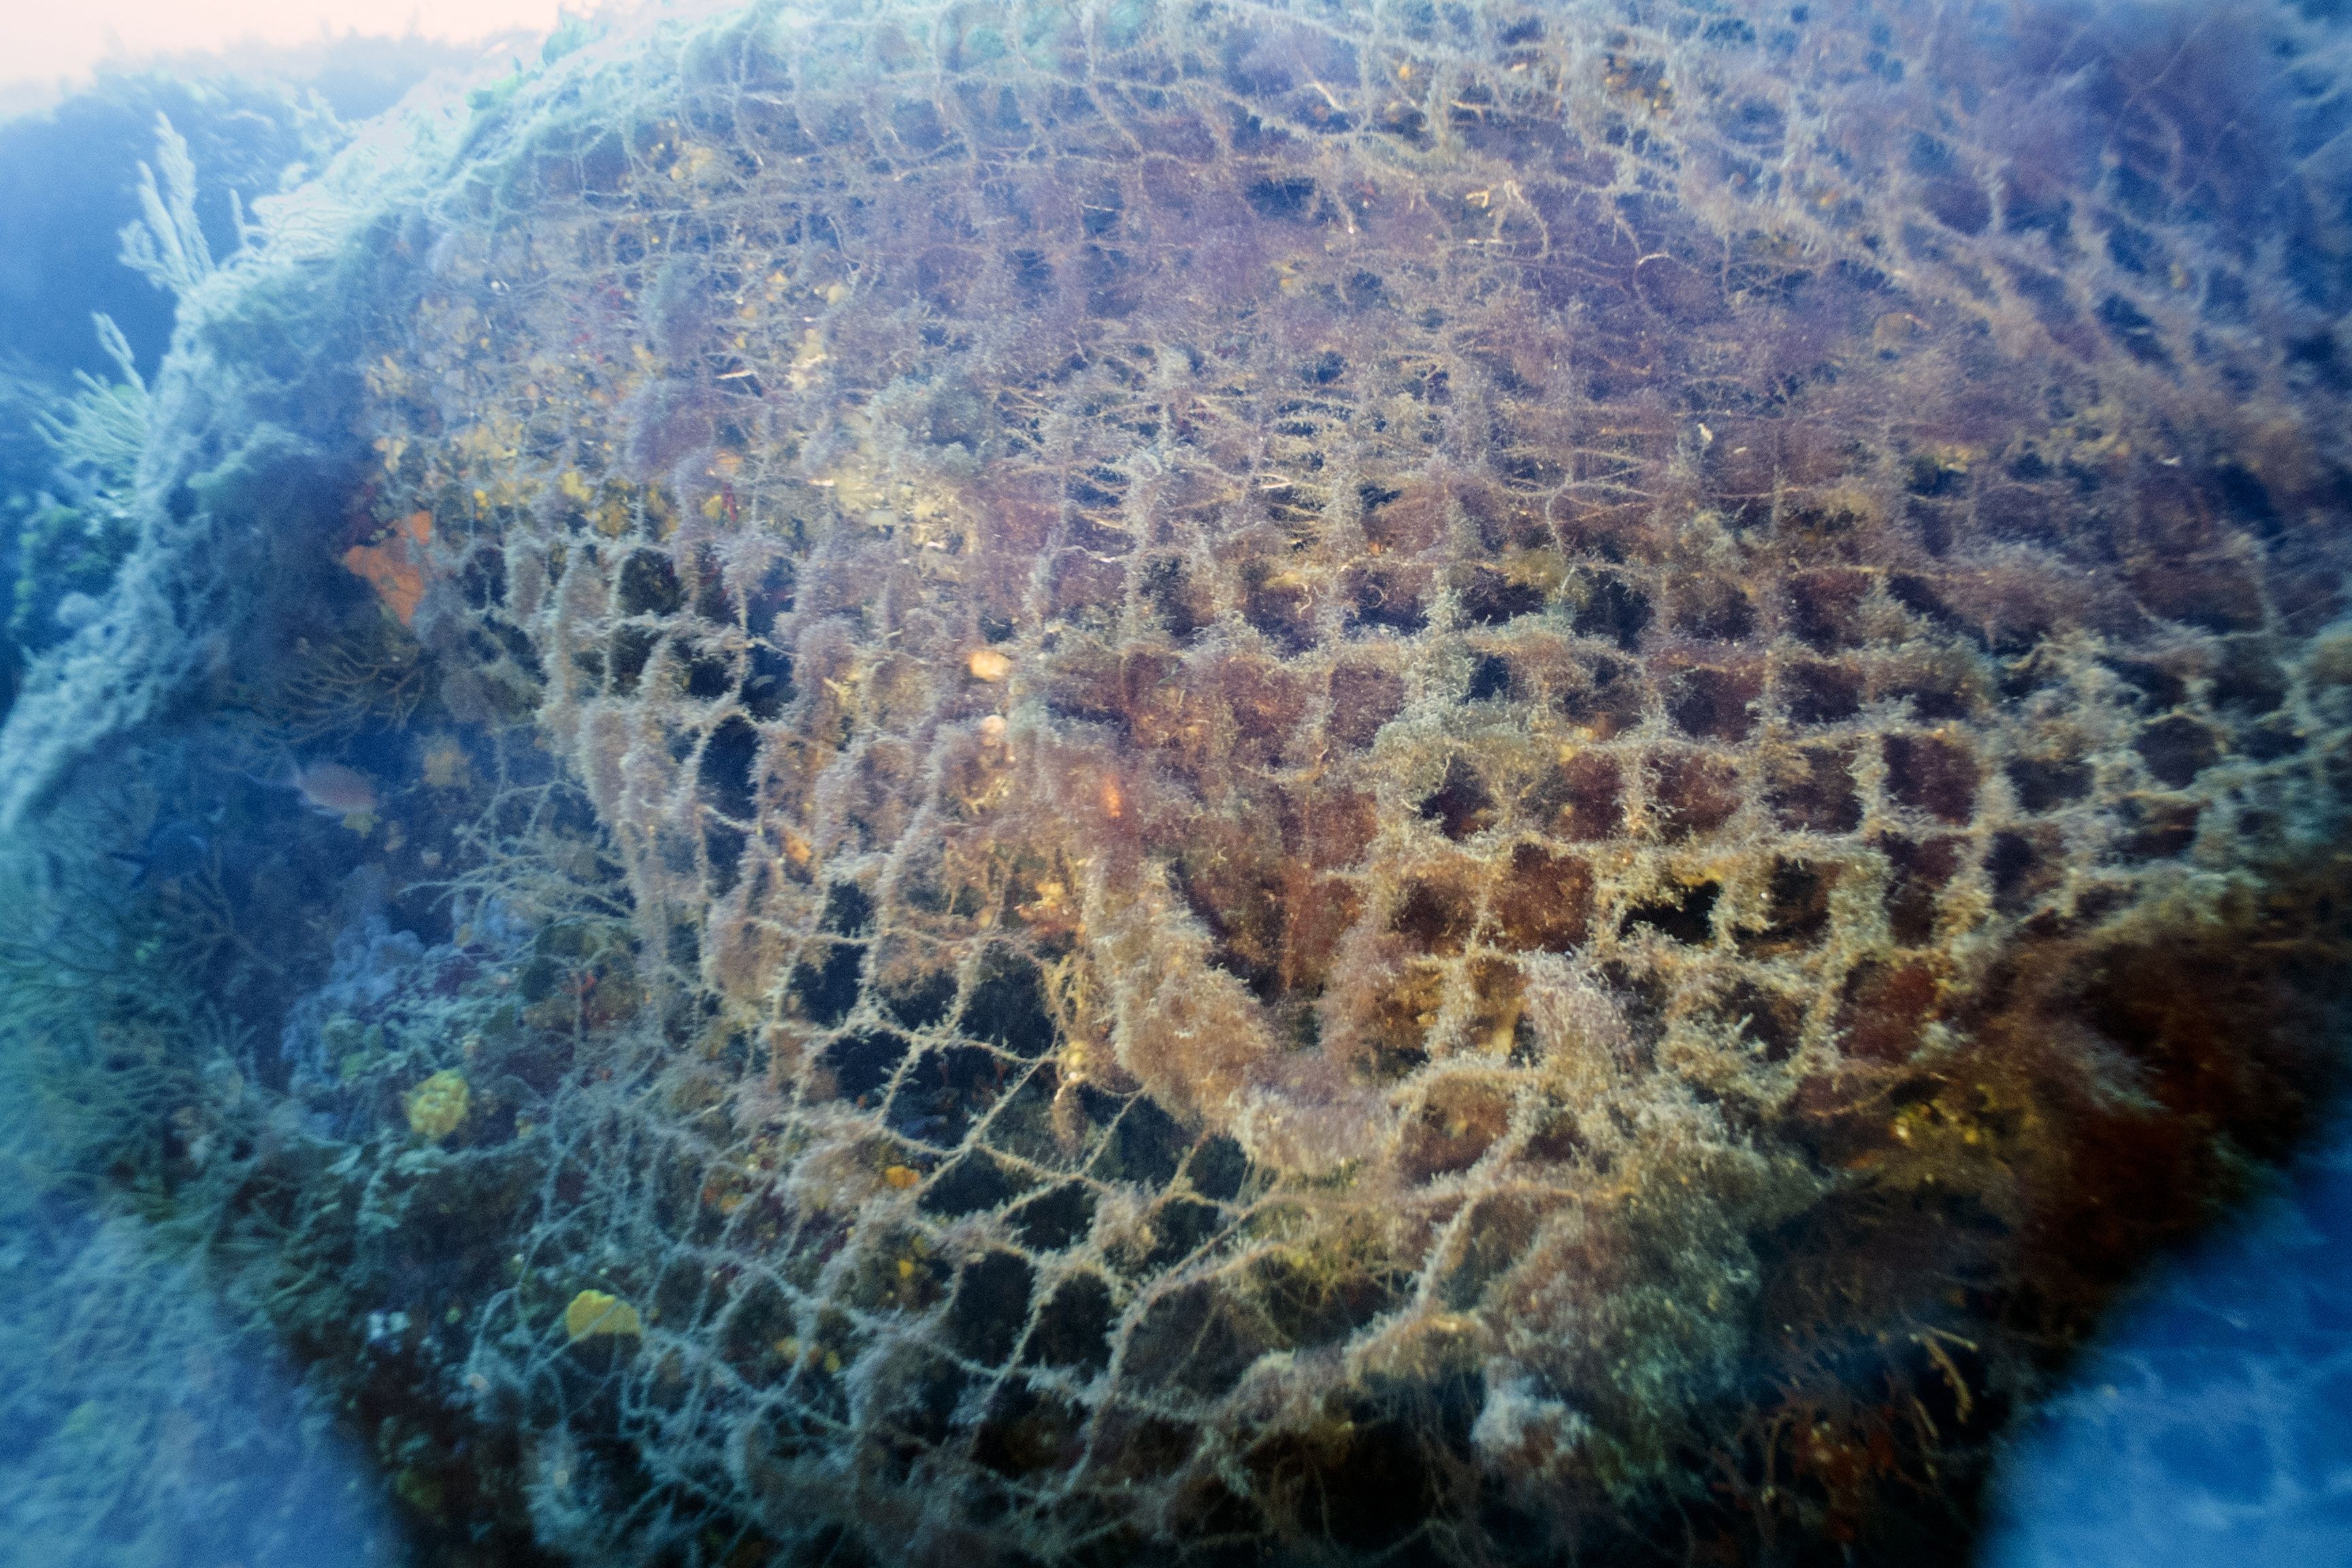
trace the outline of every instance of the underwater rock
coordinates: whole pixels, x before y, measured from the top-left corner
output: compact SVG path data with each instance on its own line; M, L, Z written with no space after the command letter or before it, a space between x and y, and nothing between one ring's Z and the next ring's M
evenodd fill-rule
M154 732L218 663L186 645L257 647L331 574L349 647L357 703L429 669L431 721L547 755L592 807L592 832L487 762L379 768L395 876L546 915L530 942L493 954L452 933L434 1000L463 1026L309 1045L287 1092L416 1196L369 1222L407 1246L487 1186L436 1363L479 1422L521 1435L541 1539L597 1561L1499 1560L1769 1559L1780 1548L1923 1562L1962 1551L1993 1436L2083 1339L2117 1284L2293 1148L2341 1068L2352 742L2346 170L2331 147L2346 39L2286 10L1924 9L1853 2L1740 16L1699 5L814 8L610 34L482 92L441 153L340 166L341 228L205 285L163 378L143 553L0 742L19 814L56 796L92 745ZM256 528L278 563L136 640L100 635ZM394 1047L412 1083L501 1083L501 1112L425 1123L384 1082ZM271 447L219 437L315 384L336 391ZM463 798L483 815L433 855L406 847ZM327 348L272 369L289 317ZM238 395L205 405L193 378L226 365Z

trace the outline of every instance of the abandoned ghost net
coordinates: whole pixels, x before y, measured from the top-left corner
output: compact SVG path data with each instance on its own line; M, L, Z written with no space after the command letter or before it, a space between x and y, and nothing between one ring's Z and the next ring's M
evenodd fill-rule
M486 1284L408 1308L448 1322L446 1388L521 1445L542 1537L595 1559L972 1563L1768 1560L1927 1550L1963 1536L1990 1441L2129 1271L2293 1145L2340 1056L2352 628L2341 616L2352 473L2343 38L2267 5L2221 12L1846 4L1120 4L777 7L604 37L480 94L461 146L349 240L374 259L334 287L358 353L362 529L333 543L424 649L457 722L528 731L584 793L611 858L542 858L625 907L628 936L538 938L509 1035L450 1035L394 1100L358 1098L331 1048L299 1062L289 1093L380 1116L352 1141L429 1165L441 1210L492 1192ZM522 1117L472 1101L550 1006L585 1023Z

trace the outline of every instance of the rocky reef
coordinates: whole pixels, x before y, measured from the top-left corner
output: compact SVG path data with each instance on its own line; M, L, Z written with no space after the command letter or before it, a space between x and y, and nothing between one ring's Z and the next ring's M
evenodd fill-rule
M319 184L262 206L250 252L189 283L138 479L143 531L102 607L35 671L0 742L16 833L88 820L93 795L128 801L154 857L199 840L136 904L252 1032L177 1106L163 1185L225 1241L241 1292L379 1437L407 1509L455 1556L497 1530L596 1562L1925 1562L1964 1552L1993 1445L2147 1259L2200 1231L2315 1126L2342 1067L2352 756L2351 174L2342 29L2282 6L1120 4L802 6L562 35L540 62L348 150Z

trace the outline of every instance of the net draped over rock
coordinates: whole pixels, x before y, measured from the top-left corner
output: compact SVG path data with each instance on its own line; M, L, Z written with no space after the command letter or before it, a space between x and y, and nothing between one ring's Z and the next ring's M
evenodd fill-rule
M471 1362L477 1388L543 1437L539 1503L552 1535L614 1552L684 1517L890 1560L1128 1560L1148 1551L1534 1552L1604 1542L1628 1499L1710 1486L1832 1537L1980 1436L2135 1257L2182 1229L2326 1075L2318 974L2339 973L2342 806L2352 781L2342 160L2296 118L2342 98L2326 41L2272 9L2089 28L2064 16L1835 4L1763 11L1637 5L985 5L784 10L590 46L483 107L448 177L384 241L400 289L371 301L362 412L373 516L425 564L402 603L461 718L531 724L583 785L625 871L640 942L616 1078L583 1071L544 1129L552 1170ZM590 1286L636 1313L628 1331L567 1335L564 1307Z

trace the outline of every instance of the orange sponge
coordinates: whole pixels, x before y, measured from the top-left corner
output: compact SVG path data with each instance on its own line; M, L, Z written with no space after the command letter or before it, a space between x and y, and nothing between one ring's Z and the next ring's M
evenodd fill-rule
M351 547L341 559L346 569L368 582L403 626L411 625L426 586L426 549L432 539L432 520L428 511L418 510L401 520L380 544Z

